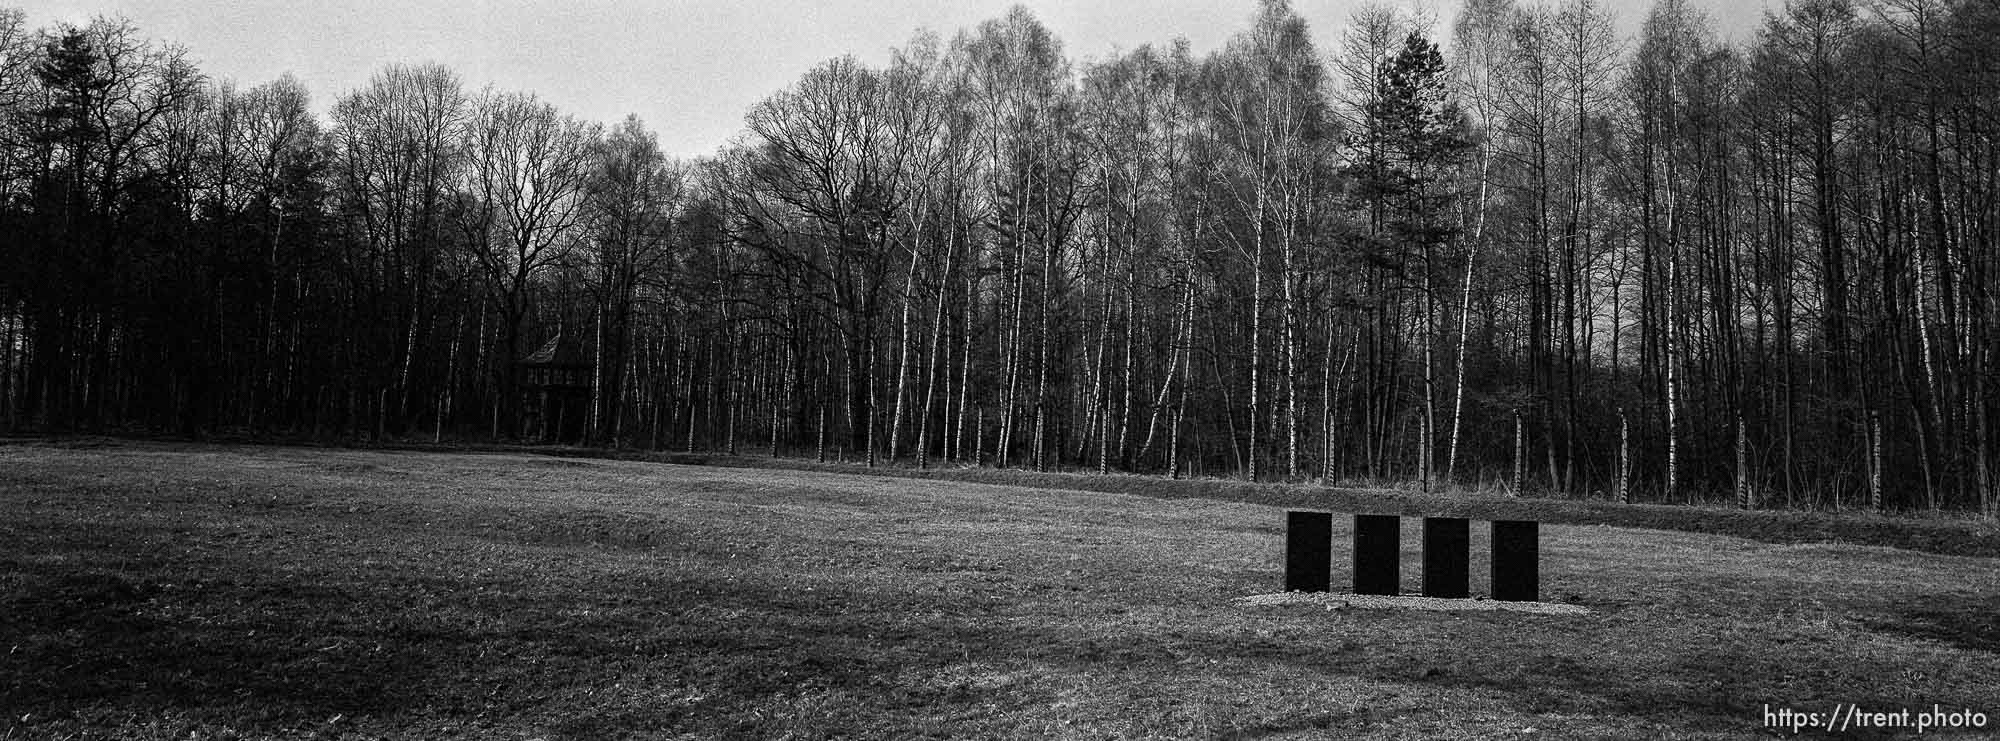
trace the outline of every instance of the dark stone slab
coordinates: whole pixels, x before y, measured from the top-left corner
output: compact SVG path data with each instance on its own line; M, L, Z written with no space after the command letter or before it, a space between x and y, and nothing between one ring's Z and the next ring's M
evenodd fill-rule
M1391 515L1356 515L1354 519L1353 552L1353 586L1355 594L1394 595L1400 594L1400 517Z
M1326 512L1301 511L1287 511L1286 565L1284 587L1285 591L1330 592L1331 530L1332 513Z
M1491 570L1493 599L1511 601L1537 601L1539 590L1539 566L1538 521L1497 520L1492 522L1492 555Z
M1469 520L1461 518L1425 517L1424 522L1422 594L1428 597L1451 598L1465 598L1469 596Z

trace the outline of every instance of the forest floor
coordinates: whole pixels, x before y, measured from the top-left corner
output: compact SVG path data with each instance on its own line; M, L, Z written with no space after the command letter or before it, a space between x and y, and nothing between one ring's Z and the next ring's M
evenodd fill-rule
M1588 608L1590 614L1353 609L1243 603L1279 587L1283 512L1270 503L846 474L491 453L380 451L137 442L12 440L0 445L0 739L948 737L1738 738L1792 735L1766 726L1767 711L1971 709L2000 725L2000 559L1858 544L1556 523L1542 527L1543 597ZM1416 523L1405 521L1405 591L1417 587ZM1474 592L1485 579L1483 529L1474 528ZM1974 546L1933 549L1981 553L1991 531L1963 530ZM1335 582L1347 578L1337 545Z

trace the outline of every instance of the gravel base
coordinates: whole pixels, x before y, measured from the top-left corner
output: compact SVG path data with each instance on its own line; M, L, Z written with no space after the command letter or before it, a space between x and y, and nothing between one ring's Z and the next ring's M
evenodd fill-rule
M1542 602L1499 601L1488 599L1453 599L1412 596L1367 595L1324 593L1283 592L1242 597L1234 601L1243 606L1312 605L1334 610L1353 608L1364 609L1408 609L1446 611L1485 610L1501 610L1553 615L1576 615L1591 614L1589 609L1576 605Z

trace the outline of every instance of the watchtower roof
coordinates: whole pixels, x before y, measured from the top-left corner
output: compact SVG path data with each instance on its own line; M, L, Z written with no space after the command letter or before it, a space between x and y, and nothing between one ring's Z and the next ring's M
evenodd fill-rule
M564 367L585 368L593 366L593 362L583 351L580 343L568 338L564 333L556 333L537 350L520 361L522 365L533 367Z

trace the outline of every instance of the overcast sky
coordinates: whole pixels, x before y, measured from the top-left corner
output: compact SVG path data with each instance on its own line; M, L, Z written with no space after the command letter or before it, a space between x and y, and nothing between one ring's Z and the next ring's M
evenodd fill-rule
M579 117L610 123L635 112L660 134L663 149L684 156L709 154L740 130L744 112L824 59L851 52L869 64L881 64L920 27L950 34L1004 13L1017 0L846 0L814 2L775 0L487 0L479 2L340 0L0 0L0 6L21 7L34 27L104 15L128 17L145 35L182 44L210 75L253 86L289 71L308 85L321 112L339 95L364 85L374 71L391 62L440 62L457 71L470 90L486 86L533 91ZM1023 0L1062 41L1072 61L1100 59L1115 51L1184 36L1203 54L1249 23L1256 0L1161 0L1070 2ZM1322 52L1331 51L1343 20L1362 0L1292 0L1309 24ZM1747 39L1768 0L1690 0L1710 13L1725 36ZM1626 35L1634 31L1651 0L1606 0ZM1436 8L1441 38L1458 0L1415 0Z

